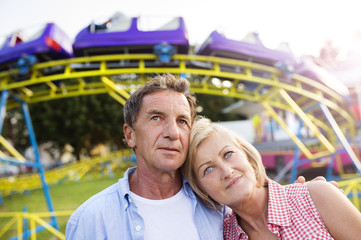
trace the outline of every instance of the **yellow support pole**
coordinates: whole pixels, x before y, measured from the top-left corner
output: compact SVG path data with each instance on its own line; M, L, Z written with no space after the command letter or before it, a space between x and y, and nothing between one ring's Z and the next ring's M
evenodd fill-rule
M288 103L294 110L308 127L312 130L315 135L321 142L330 152L330 153L334 153L336 151L334 147L332 145L327 139L319 130L307 116L303 111L293 100L284 89L280 89L279 91L281 95Z
M290 137L300 149L306 156L306 157L310 159L312 158L312 154L307 148L292 131L288 128L287 124L283 121L273 109L267 102L261 102L264 107L269 113L278 123L288 134Z
M56 236L60 239L65 240L65 238L64 234L63 234L56 229L45 221L39 217L33 214L33 217L35 221L36 221L43 226L50 232Z
M36 228L36 222L34 218L30 218L30 222L31 236L31 240L35 240L37 239Z
M25 162L25 158L8 142L5 138L0 135L0 144L2 144L5 148L10 153L17 159L22 162Z
M20 88L20 91L24 93L27 97L29 97L33 96L34 93L29 89L25 87L21 87L23 88Z
M18 239L20 240L24 239L22 238L23 228L23 222L22 213L18 213L16 216L17 220L17 231Z
M52 82L47 82L46 84L49 86L50 90L50 95L55 95L56 90L57 92L58 87Z
M125 105L126 101L130 96L131 95L127 92L123 90L116 87L115 83L106 77L102 75L101 79L104 84L106 87L109 94L115 99L123 105Z
M14 218L11 218L9 222L0 230L0 238L5 234L16 221L17 219L17 217L12 217Z
M125 100L118 95L113 91L108 91L108 94L121 104L124 106L126 102L126 100Z

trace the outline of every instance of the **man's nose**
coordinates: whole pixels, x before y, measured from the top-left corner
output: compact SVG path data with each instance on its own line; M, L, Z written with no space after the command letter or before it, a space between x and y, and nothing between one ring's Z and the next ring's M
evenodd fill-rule
M166 125L164 131L163 129L164 135L165 137L169 137L171 140L175 140L179 138L179 128L177 122L178 121L173 120L169 120Z

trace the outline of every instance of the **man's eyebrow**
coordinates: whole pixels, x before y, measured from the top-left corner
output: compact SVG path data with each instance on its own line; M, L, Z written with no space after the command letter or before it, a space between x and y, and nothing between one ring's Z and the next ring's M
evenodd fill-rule
M164 114L163 112L158 110L153 110L151 109L148 111L147 112L148 115L157 114L161 115Z
M191 117L189 115L185 114L180 114L179 117L184 119L191 120Z

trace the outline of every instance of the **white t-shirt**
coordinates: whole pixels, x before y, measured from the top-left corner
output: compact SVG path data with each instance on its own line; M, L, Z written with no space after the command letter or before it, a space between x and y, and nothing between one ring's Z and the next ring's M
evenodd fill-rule
M186 240L199 240L199 236L194 223L193 214L193 209L191 199L187 197L182 187L182 189L175 196L161 200L152 200L141 197L131 192L130 196L138 208L138 212L144 220L145 231L144 238L146 240Z

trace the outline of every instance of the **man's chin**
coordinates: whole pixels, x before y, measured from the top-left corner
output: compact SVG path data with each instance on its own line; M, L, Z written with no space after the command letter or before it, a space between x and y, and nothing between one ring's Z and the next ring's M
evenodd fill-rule
M174 162L168 162L161 164L163 169L167 170L171 172L171 171L175 171L179 170L183 163L183 161L176 161Z

